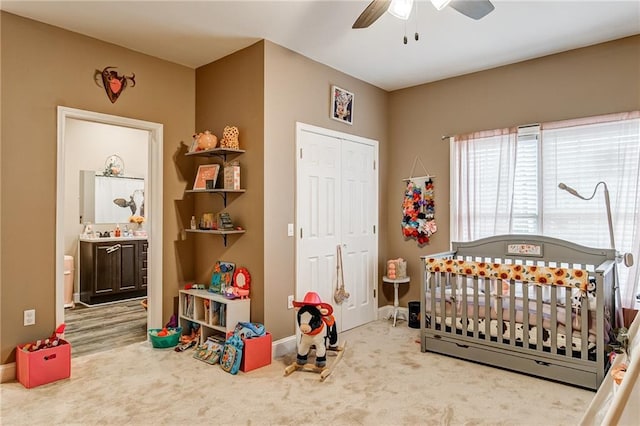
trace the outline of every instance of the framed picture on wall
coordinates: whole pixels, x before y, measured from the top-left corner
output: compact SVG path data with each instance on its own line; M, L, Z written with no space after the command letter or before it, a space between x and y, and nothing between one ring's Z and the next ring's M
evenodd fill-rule
M213 181L211 188L215 188L215 187L220 166L219 164L209 164L207 165L200 165L195 179L193 189L196 190L207 190L207 181Z
M344 123L351 125L353 124L353 116L354 94L334 85L331 88L331 118Z

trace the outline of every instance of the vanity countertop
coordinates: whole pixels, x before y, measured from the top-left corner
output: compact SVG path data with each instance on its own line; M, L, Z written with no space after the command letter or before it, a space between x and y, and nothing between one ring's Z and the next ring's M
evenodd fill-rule
M83 242L119 242L137 240L147 240L149 236L143 236L121 237L90 237L80 236L79 240Z

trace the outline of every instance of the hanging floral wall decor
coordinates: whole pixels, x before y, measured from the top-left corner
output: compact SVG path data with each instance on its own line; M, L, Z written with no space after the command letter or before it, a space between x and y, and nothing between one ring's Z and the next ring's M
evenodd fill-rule
M429 242L431 235L437 231L434 216L435 212L434 207L434 187L432 178L427 176L422 179L408 179L402 206L403 210L402 231L405 238L415 238L420 246Z

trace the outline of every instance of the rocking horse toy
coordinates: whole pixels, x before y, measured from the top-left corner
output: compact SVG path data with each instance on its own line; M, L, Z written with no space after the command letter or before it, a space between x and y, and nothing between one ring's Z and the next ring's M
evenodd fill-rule
M286 376L298 370L319 373L321 382L325 380L332 372L344 353L345 343L341 346L337 346L338 340L337 329L333 315L333 309L331 305L323 302L318 294L314 292L307 292L302 302L294 301L293 304L297 312L297 322L301 335L297 347L297 356L296 361L286 367L284 375ZM327 367L327 351L336 352L337 356L333 363ZM311 347L315 348L315 363L308 363L308 357Z

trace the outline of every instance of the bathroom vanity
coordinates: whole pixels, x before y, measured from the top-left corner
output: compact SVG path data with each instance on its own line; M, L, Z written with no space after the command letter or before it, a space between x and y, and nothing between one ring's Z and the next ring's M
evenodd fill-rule
M91 305L146 296L147 292L147 260L148 242L146 237L81 238L80 237L80 285L80 302Z

